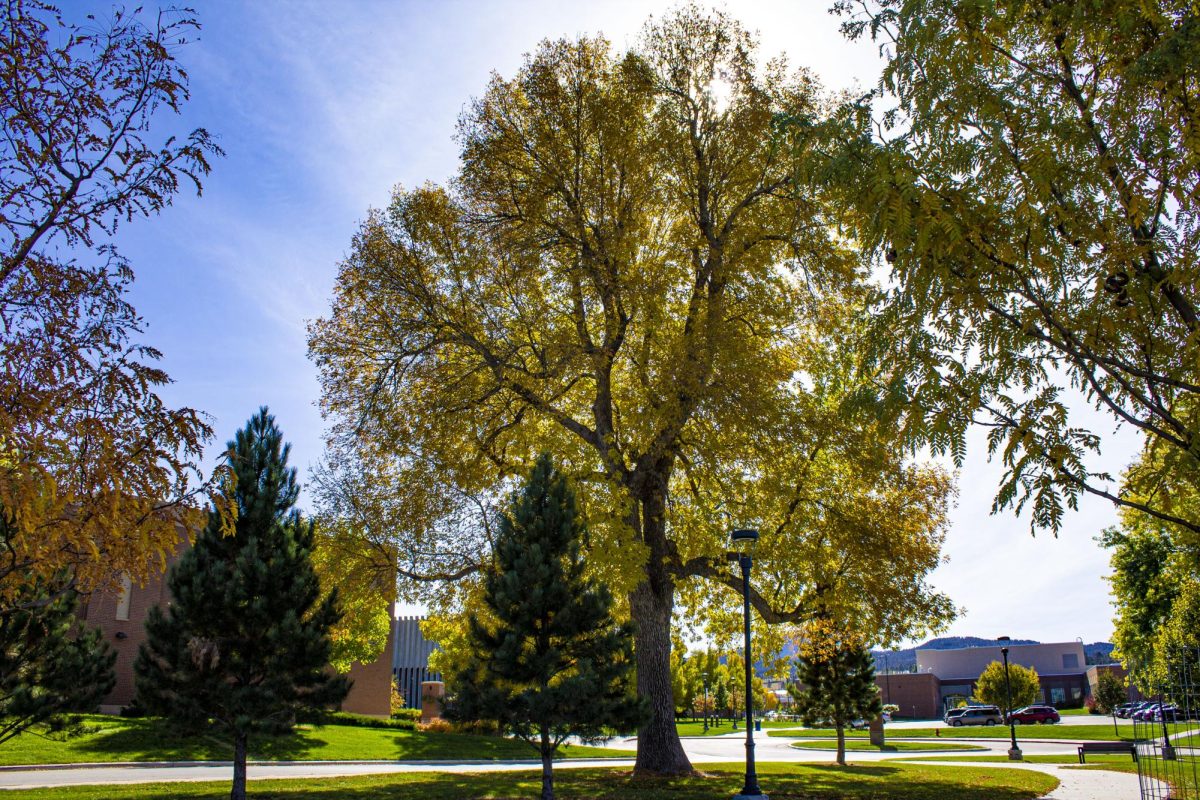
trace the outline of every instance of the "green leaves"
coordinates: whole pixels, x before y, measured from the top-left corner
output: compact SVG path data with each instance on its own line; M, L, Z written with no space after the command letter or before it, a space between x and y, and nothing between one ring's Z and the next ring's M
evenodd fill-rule
M1197 323L1196 166L1200 157L1194 114L1197 62L1176 59L1195 45L1196 9L1185 2L1140 3L1129 0L1043 3L1010 2L955 4L887 1L836 6L850 37L870 36L888 47L884 83L896 105L888 141L878 141L860 117L851 136L852 167L836 173L853 229L867 247L888 252L892 286L876 317L877 363L889 369L904 407L898 411L911 438L962 458L962 431L975 420L994 427L989 444L1007 466L995 508L1031 508L1032 526L1056 531L1082 493L1096 494L1194 531L1200 520L1167 506L1088 467L1098 454L1103 437L1071 424L1067 408L1087 402L1172 452L1185 472L1196 473Z

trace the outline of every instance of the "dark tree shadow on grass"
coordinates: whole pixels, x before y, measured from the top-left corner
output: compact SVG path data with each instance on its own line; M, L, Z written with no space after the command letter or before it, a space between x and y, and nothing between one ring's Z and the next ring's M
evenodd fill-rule
M99 761L225 761L232 759L232 744L222 730L213 726L198 728L181 727L161 719L132 719L72 743L72 749L78 754ZM314 748L322 746L326 743L315 736L254 737L250 743L251 759L284 760L299 759Z

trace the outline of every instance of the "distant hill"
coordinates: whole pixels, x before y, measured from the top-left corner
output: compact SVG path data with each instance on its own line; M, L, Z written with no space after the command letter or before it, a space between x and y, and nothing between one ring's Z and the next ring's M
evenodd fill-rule
M996 645L996 640L973 637L939 637L931 640L917 647L893 651L872 650L877 671L911 672L916 670L916 649L935 649L939 650ZM1112 655L1113 645L1104 641L1084 645L1087 664L1101 664L1114 662ZM1016 645L1039 644L1036 640L1012 639L1011 644Z

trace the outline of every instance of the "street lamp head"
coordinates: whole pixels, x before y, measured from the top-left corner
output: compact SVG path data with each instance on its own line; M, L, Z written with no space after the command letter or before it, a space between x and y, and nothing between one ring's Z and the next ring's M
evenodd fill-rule
M759 533L757 529L737 529L732 531L731 537L734 547L744 552L748 552L752 550L759 537Z

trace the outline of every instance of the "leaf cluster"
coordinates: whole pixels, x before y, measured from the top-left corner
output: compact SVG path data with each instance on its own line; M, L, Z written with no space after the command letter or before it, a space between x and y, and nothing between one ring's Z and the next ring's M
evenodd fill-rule
M219 149L205 130L199 128L183 140L154 140L149 129L163 110L177 111L187 98L187 75L176 59L178 49L199 26L189 11L164 11L146 22L139 9L75 24L40 0L13 0L0 9L0 341L4 359L0 383L0 502L9 520L8 552L0 569L0 604L10 601L14 575L29 574L49 578L68 567L81 590L107 584L121 571L143 579L175 548L180 513L166 513L193 495L201 447L212 433L201 414L189 408L171 409L156 394L169 377L153 364L161 354L140 341L144 325L126 298L133 271L109 241L121 223L161 211L185 182L197 188Z
M1097 495L1197 531L1200 520L1144 489L1171 472L1197 474L1198 337L1196 303L1200 233L1196 211L1200 132L1196 118L1200 40L1195 4L1183 1L1075 0L944 3L921 0L838 2L847 36L876 40L887 62L877 97L892 106L880 121L872 118L869 98L842 114L848 144L829 159L823 179L845 192L848 225L885 267L889 289L876 319L877 361L887 369L885 384L907 437L963 460L966 428L973 423L989 426L989 450L1006 468L993 510L1029 508L1032 527L1057 531L1082 494ZM1089 405L1143 434L1162 454L1137 485L1118 486L1116 477L1095 466L1104 435L1076 421L1079 408Z

